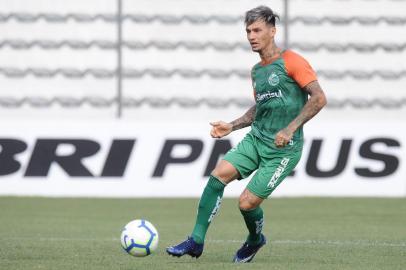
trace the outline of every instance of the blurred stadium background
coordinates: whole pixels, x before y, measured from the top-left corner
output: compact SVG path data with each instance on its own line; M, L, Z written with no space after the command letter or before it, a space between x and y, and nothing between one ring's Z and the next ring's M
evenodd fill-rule
M244 113L253 103L249 71L259 58L251 52L245 36L243 17L245 11L260 4L268 4L283 18L278 25L277 41L280 46L295 50L308 59L313 66L328 97L328 107L306 126L306 146L302 161L295 174L275 195L406 196L406 171L403 163L406 105L406 69L405 0L364 0L246 1L126 0L48 1L2 0L0 4L0 120L2 124L2 155L0 193L6 195L131 196L199 196L207 174L224 151L239 141L246 131L241 131L221 141L210 140L208 122L215 120L231 121ZM226 195L237 196L245 182L232 186Z
M185 258L174 260L165 255L164 247L184 238L193 225L197 201L206 182L207 175L225 151L237 143L248 130L239 131L219 141L209 138L209 122L215 120L231 121L244 113L253 103L249 70L260 59L250 49L246 40L243 19L244 11L265 3L281 15L276 42L282 47L293 49L307 58L316 71L329 102L326 108L305 126L305 147L300 165L273 194L263 205L267 221L265 233L272 242L257 257L252 269L403 269L406 264L405 198L406 194L406 116L406 0L278 0L272 1L204 0L0 0L0 269L160 269L236 269L230 262L232 254L245 236L244 226L234 199L225 199L214 229L209 232L205 254L197 262ZM134 218L146 218L156 225L160 233L160 249L154 259L134 260L121 252L118 238L122 226ZM248 181L229 184L225 197L237 197Z

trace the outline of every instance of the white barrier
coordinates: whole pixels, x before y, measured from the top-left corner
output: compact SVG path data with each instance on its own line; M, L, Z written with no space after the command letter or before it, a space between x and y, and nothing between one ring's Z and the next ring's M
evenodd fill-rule
M78 196L103 197L199 197L206 182L205 171L209 172L225 150L237 144L249 129L241 130L222 140L215 140L209 137L209 125L205 123L184 123L172 124L162 123L146 124L123 122L70 123L48 122L2 123L2 134L0 138L0 195ZM293 176L288 177L277 189L272 196L378 196L401 197L406 196L406 169L403 163L405 155L405 127L395 123L377 123L373 125L350 123L326 123L315 121L306 125L305 132L306 142L302 158ZM226 190L225 196L238 196L248 181L232 182Z

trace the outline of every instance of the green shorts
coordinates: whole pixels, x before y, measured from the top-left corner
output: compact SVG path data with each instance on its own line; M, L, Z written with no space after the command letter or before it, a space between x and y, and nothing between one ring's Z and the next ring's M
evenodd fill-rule
M293 170L300 160L302 152L302 146L290 149L271 147L250 133L248 133L242 141L238 145L227 152L223 159L231 163L237 170L241 177L240 179L246 178L252 174L256 170L257 170L255 174L247 185L248 190L260 198L266 199L275 189Z

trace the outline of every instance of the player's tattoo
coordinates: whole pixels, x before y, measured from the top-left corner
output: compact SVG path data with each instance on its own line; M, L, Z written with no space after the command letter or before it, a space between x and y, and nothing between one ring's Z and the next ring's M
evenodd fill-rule
M254 120L256 108L256 106L254 105L241 117L231 122L232 126L233 126L232 129L234 131L251 125Z
M312 118L325 106L326 102L326 98L322 89L317 81L313 81L304 87L303 90L309 93L310 97L309 99L303 108L300 114L295 118L291 124L293 124L293 130L295 130Z

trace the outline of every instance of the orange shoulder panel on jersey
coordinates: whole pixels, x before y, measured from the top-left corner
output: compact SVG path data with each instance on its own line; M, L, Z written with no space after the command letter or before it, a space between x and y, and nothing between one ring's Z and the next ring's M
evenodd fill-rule
M285 63L285 67L288 75L294 79L301 88L302 88L311 82L317 80L317 77L315 72L308 62L303 57L296 53L290 50L286 50L282 55Z

